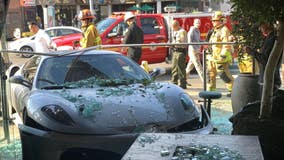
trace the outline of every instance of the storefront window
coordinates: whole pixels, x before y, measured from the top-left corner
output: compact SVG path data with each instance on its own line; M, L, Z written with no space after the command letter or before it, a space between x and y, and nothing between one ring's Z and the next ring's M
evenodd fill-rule
M70 6L58 5L56 6L55 7L55 25L58 26L72 26L72 20L75 16L76 14L76 10L75 6Z

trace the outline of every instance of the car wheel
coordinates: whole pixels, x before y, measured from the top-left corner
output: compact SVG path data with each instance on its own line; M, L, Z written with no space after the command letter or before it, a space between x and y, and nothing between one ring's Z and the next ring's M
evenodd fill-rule
M29 46L24 46L20 48L20 51L31 52L33 52L33 49ZM29 58L33 56L32 54L23 54L25 53L21 54L21 57L25 58Z

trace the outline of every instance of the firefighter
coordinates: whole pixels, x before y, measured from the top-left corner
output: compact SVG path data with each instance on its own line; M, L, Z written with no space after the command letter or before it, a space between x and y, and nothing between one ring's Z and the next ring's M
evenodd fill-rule
M210 92L216 90L216 79L217 73L220 77L220 78L224 81L229 92L228 96L230 98L234 80L229 70L229 66L232 62L232 58L231 54L232 50L231 45L223 44L214 44L216 45L212 45L212 54L209 54L207 58L208 59L207 64L208 70L208 83L207 88ZM222 12L220 11L216 11L212 17L213 31L211 36L210 37L209 42L229 42L230 30L226 27L225 22L225 18Z
M83 32L83 36L80 40L80 44L82 48L93 47L91 46L101 45L101 39L99 33L96 28L93 22L93 21L95 17L91 12L89 9L85 9L81 10L78 16L78 17L81 21L81 28Z
M124 44L143 44L144 40L144 35L143 31L137 24L135 19L135 15L131 12L129 12L125 14L124 19L125 22L128 26L128 28L125 34L123 41ZM142 51L142 47L140 46L134 46L132 47L128 47L127 52L127 56L136 62L139 63L139 61L141 57Z

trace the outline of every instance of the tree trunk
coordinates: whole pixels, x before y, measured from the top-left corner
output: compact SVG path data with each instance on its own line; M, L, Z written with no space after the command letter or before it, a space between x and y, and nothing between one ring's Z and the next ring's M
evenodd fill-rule
M268 118L271 116L272 108L272 98L273 94L274 78L274 74L277 63L279 61L282 54L282 52L284 41L284 23L283 21L279 21L279 25L277 33L277 40L275 41L274 46L269 57L265 70L264 75L264 83L261 101L260 113L259 118L262 119Z

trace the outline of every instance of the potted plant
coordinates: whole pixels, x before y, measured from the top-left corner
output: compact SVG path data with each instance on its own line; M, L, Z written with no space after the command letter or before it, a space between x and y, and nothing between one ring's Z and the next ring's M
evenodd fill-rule
M229 119L233 125L233 129L232 134L249 135L257 135L259 138L264 156L265 159L277 159L283 155L284 141L284 119L283 117L284 111L283 107L284 103L284 93L280 93L275 97L273 94L274 74L277 63L280 59L282 53L284 41L284 3L279 0L260 0L256 1L250 0L229 0L232 4L232 16L238 23L235 27L235 34L243 36L245 40L245 45L255 48L259 48L258 44L260 41L261 36L256 36L259 33L258 28L261 22L268 22L277 26L277 39L271 52L267 62L264 74L264 80L263 91L259 102L254 103L244 106L243 110L239 112Z
M236 40L239 42L237 46L235 46L235 54L237 58L238 62L239 73L234 82L234 87L233 85L231 100L232 98L232 106L233 114L240 112L245 105L253 102L260 99L259 91L258 78L258 65L253 57L247 53L246 53L244 48L246 44L244 38L241 36L237 36ZM233 28L233 32L235 34L239 34L238 32L234 31L234 28L236 31L236 27ZM236 25L240 25L238 22Z

